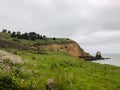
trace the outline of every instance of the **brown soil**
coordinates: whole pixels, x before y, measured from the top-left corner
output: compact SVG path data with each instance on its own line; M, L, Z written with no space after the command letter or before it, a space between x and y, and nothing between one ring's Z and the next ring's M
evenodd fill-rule
M58 52L56 51L63 52L64 52L75 57L87 56L91 56L83 50L76 42L74 42L72 43L59 44L55 44L43 45L35 46L31 46L32 49L37 49L47 51L53 51Z

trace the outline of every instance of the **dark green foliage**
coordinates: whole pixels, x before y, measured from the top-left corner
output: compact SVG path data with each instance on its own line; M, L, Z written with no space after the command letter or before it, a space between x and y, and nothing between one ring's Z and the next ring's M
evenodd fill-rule
M33 55L32 60L35 60L35 57Z
M14 51L13 54L17 55L17 51Z
M19 30L16 35L16 36L18 39L22 39L21 32Z
M16 38L16 32L12 32L11 36L12 38Z
M20 90L20 88L13 79L9 76L1 76L0 79L0 90Z
M34 41L35 40L40 39L38 40L43 40L44 39L45 41L46 37L44 34L43 36L38 34L34 32L25 33L21 34L21 32L17 31L19 32L13 32L11 35L12 38L23 39L29 40L29 39ZM9 33L10 35L10 30Z
M36 40L37 38L37 34L34 32L30 32L29 34L29 38L32 40Z
M42 37L44 36L40 35L37 37L41 40L44 38Z
M43 35L43 39L46 39L46 37L47 36Z
M53 36L53 40L56 40L55 36L54 38Z
M51 44L56 43L54 44L59 44L70 43L75 42L69 39L68 41L66 38L54 38L56 37L52 38L49 38L44 35L41 35L34 32L20 34L22 33L18 31L19 32L12 32L11 34L5 33L0 33L1 42L0 40L1 44L0 42L0 48L1 46L4 47L11 47L9 48L15 47L16 48L17 46L18 49L22 47L24 50L25 48L28 49L25 47L31 46L42 45Z
M7 29L3 29L2 33L3 31L3 33L7 33Z
M8 34L11 34L11 31L8 31Z

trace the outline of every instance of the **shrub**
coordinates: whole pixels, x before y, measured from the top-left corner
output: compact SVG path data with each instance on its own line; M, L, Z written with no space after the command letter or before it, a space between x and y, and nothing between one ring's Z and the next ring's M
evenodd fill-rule
M55 36L54 38L53 36L53 40L56 40Z
M33 60L37 59L33 56L32 59Z
M17 39L13 39L11 40L19 43L21 42L21 41Z
M0 90L18 90L19 88L16 84L15 82L11 77L7 76L3 76L1 77L0 78Z
M16 55L17 55L17 54L16 50L15 52L12 53Z

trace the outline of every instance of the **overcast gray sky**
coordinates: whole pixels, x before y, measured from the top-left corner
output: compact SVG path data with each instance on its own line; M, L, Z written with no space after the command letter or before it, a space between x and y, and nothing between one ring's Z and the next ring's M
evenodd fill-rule
M54 37L61 37L70 38L78 42L81 47L86 51L90 53L96 53L96 51L100 51L103 53L120 53L120 0L0 0L0 30L4 29L11 29L9 30L14 31L29 32L34 31L41 34L45 34L47 36Z

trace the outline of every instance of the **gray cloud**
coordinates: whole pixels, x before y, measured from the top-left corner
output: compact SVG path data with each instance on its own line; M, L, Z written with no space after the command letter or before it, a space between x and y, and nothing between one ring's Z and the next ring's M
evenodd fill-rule
M25 32L34 31L38 33L48 35L46 36L64 37L68 37L75 40L76 41L87 51L93 53L98 50L103 51L103 53L109 53L111 52L116 53L120 53L120 48L119 50L120 44L120 40L119 42L120 34L120 1L118 0L67 0L58 0L60 1L52 0L4 0L0 0L0 27L1 31L4 28L12 30Z

